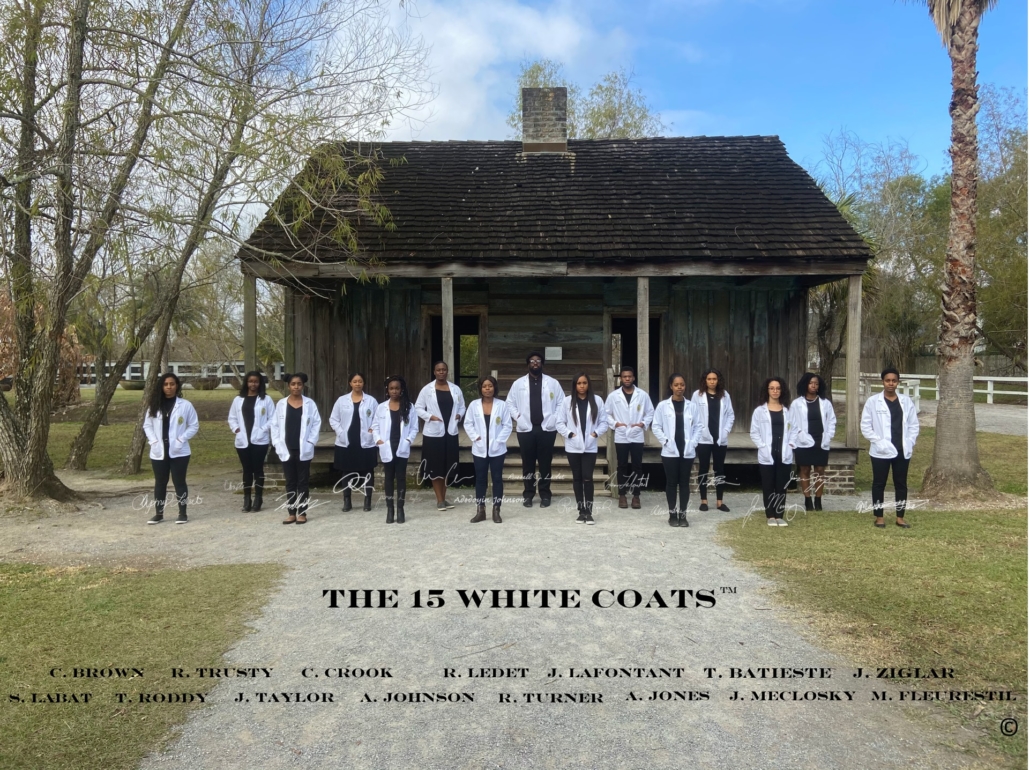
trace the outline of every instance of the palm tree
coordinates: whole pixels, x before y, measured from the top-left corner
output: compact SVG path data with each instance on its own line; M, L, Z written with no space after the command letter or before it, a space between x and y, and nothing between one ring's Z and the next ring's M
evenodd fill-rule
M939 393L936 435L932 462L923 478L923 493L930 493L939 498L965 495L993 488L991 479L981 466L976 439L973 384L977 318L975 263L976 249L976 202L978 167L976 56L979 26L982 16L996 5L997 0L926 0L926 5L951 59L953 91L949 109L952 120L950 156L952 160L950 225L945 264L940 332L938 341Z

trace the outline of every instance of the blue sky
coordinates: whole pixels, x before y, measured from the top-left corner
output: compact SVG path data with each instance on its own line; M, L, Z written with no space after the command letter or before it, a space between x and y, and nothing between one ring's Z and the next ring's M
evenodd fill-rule
M429 58L438 95L413 125L398 122L389 133L393 139L505 139L511 133L503 121L512 103L520 62L545 57L564 61L568 77L586 89L608 71L623 66L634 73L634 81L665 121L670 135L779 134L794 159L809 168L819 160L825 135L846 128L868 143L903 139L924 161L927 175L946 170L949 131L950 63L924 5L883 0L649 0L621 1L418 0L406 24L433 48ZM1025 90L1027 85L1027 1L1004 0L984 18L980 33L979 82Z

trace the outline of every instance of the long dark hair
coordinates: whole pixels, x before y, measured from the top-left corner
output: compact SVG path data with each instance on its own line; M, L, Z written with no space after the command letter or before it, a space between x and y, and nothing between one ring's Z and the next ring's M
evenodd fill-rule
M706 394L708 388L706 380L708 375L714 373L718 378L718 382L715 391L715 398L721 400L725 392L723 376L719 370L715 368L709 368L702 373L699 383L698 392L702 396Z
M789 399L789 389L787 383L782 377L775 376L767 379L761 385L758 402L758 406L766 405L769 401L768 388L771 383L775 382L779 383L781 389L780 400L780 404L787 405L785 400Z
M573 424L578 426L578 408L576 408L576 404L578 397L578 392L575 386L580 378L586 378L588 386L585 398L588 402L592 421L596 424L597 420L597 405L589 375L584 372L575 375L572 379L572 396L570 402L570 408Z
M178 376L173 372L168 372L159 376L156 386L150 396L149 411L150 417L156 417L162 406L162 401L164 397L163 388L165 381L170 378L174 380L176 384L176 398L181 396L182 385Z
M817 379L819 382L818 397L826 399L826 384L819 374L807 372L800 379L797 386L797 396L807 398L809 385L812 379Z
M259 380L258 396L262 398L266 396L266 382L263 373L257 370L253 370L246 373L242 380L239 396L244 397L248 396L249 392L248 383L250 378L256 376Z
M403 420L408 421L411 408L411 402L405 379L399 375L391 375L385 382L385 387L387 395L387 399L389 399L389 387L390 383L395 381L399 382L401 387L400 405L400 410Z

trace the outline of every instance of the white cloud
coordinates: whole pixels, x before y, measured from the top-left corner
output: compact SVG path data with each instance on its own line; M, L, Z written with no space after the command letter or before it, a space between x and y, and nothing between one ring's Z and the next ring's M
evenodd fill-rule
M514 0L421 0L416 7L417 17L408 17L406 22L413 34L421 35L432 50L429 59L433 72L432 80L439 88L437 99L415 115L416 125L397 123L389 129L387 138L396 140L505 139L511 134L504 120L513 103L519 65L525 60L548 58L564 62L567 76L587 89L606 72L623 65L630 66L632 40L620 27L598 29L582 5L556 0L541 7L531 7Z

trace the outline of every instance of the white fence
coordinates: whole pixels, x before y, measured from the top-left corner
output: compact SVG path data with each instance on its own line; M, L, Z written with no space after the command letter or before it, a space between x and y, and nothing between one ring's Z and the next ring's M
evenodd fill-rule
M993 404L995 395L1008 395L1019 396L1025 399L1028 395L1028 377L974 376L974 394L986 394L987 404ZM900 379L899 391L911 397L919 411L921 393L931 391L935 400L939 399L939 379L937 375L923 374L908 374L902 373ZM878 373L860 373L859 394L860 402L864 402L866 398L873 393L882 391L882 383ZM1022 385L1022 390L998 389L995 383L1001 383L1003 387L1011 387L1016 384ZM833 394L846 395L846 391L842 389L834 389ZM976 387L982 383L985 387ZM843 378L834 378L838 381Z
M243 360L231 363L214 364L201 364L193 362L168 362L168 370L183 378L219 376L223 385L231 384L232 380L246 371ZM133 362L124 370L121 380L144 380L148 375L151 367L150 362ZM96 364L89 364L79 367L80 385L96 385ZM283 362L278 362L268 376L273 380L283 378L285 371ZM108 374L112 370L108 364Z

